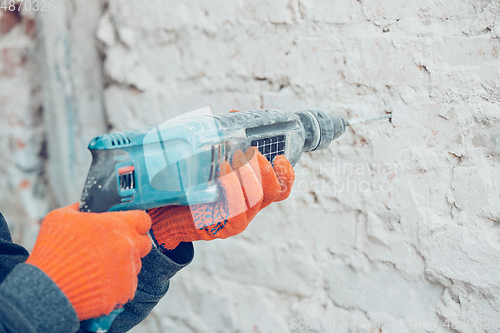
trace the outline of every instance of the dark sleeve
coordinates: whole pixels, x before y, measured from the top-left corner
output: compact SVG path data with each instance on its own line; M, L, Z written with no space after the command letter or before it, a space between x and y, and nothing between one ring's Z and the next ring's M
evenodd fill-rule
M24 262L28 258L29 252L21 246L12 242L11 235L7 224L2 214L0 212L0 284L17 264Z
M21 263L28 257L28 252L20 246L12 243L9 228L0 214L0 272L1 276L0 289L0 333L25 332L29 333L42 332L75 332L79 325L78 318L72 306L66 297L53 281L43 272L35 266Z
M154 307L168 291L169 285L169 280L181 269L189 264L192 260L194 256L194 249L191 242L181 242L178 247L173 250L168 250L161 252L153 246L152 250L146 257L142 258L142 269L138 276L138 286L133 300L127 303L124 307L124 312L117 316L108 332L115 333L127 332L146 318Z

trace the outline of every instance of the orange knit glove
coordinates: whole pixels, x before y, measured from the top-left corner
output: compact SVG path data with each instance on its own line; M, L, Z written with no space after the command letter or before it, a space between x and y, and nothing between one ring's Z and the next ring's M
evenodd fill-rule
M151 234L158 246L162 249L174 249L181 242L185 242L201 240L212 240L218 238L226 238L241 233L260 210L267 206L272 202L284 200L289 196L295 176L292 166L284 156L280 155L274 159L274 169L264 156L254 147L250 147L244 155L241 150L236 151L232 159L232 168L226 161L221 164L217 179L221 190L218 202L188 206L169 206L152 209L147 212L152 218Z
M137 286L137 276L141 268L141 258L149 253L152 245L146 233L151 225L150 217L143 211L110 212L102 213L83 213L78 211L78 203L52 211L45 217L33 250L26 263L36 266L51 278L66 296L74 308L80 321L109 314L117 305L121 306L134 297Z

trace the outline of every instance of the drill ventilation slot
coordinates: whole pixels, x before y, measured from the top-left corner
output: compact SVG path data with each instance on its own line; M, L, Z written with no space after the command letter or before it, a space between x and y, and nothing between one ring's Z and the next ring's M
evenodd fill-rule
M130 139L126 136L119 133L111 133L113 134L108 134L108 136L111 140L111 145L114 146L119 146L129 144L131 143Z
M127 190L134 189L135 187L135 180L134 178L135 174L135 170L134 166L130 166L126 167L123 167L118 169L119 177L120 189L123 190Z

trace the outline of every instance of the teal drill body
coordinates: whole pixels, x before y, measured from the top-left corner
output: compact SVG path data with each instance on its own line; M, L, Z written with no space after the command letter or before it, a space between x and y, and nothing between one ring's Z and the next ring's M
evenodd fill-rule
M341 117L318 110L307 110L294 113L268 109L254 111L236 112L225 115L213 116L201 116L168 121L156 126L104 135L94 138L89 145L93 160L83 192L80 207L81 211L97 212L139 209L143 210L170 205L189 205L216 201L219 192L216 177L219 165L223 161L228 161L237 149L245 150L254 145L271 163L276 155L283 155L295 166L302 153L324 148L345 131L346 123Z

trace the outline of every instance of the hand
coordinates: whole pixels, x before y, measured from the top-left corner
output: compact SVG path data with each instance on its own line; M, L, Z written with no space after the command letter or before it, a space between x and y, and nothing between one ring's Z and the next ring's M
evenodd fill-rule
M151 221L149 215L142 211L111 212L101 213L83 213L78 211L78 203L70 206L52 211L45 217L32 253L26 262L39 268L51 278L66 296L74 308L80 321L109 314L117 305L121 306L133 298L137 287L137 276L141 269L141 258L149 253L152 245L146 233L150 229Z
M217 180L220 186L221 192L217 201L213 203L188 206L168 206L152 209L148 211L152 221L151 233L157 245L162 249L174 249L179 243L200 240L210 240L218 238L226 238L240 233L244 230L259 211L273 202L284 200L289 196L295 176L292 166L284 156L280 155L274 159L274 169L264 156L254 147L250 147L245 154L239 150L233 155L231 167L226 161L221 164Z

